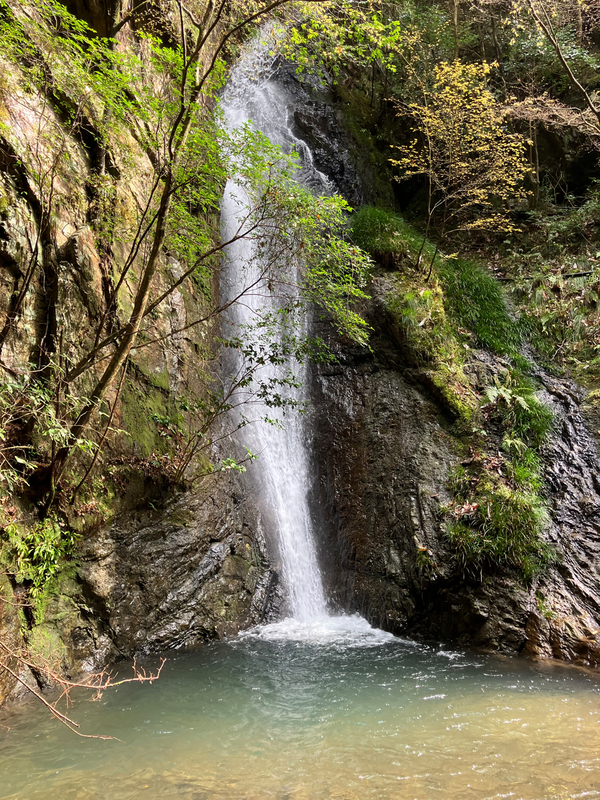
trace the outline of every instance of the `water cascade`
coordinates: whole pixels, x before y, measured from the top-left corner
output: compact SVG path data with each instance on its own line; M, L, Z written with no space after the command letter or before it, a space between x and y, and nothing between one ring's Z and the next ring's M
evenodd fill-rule
M383 800L408 797L420 800L600 798L600 681L592 672L421 645L375 631L360 617L337 616L329 612L317 563L308 497L311 434L301 416L287 414L285 430L259 424L242 429L243 440L258 453L262 521L280 536L282 571L288 592L291 617L232 639L169 656L160 680L152 685L122 684L93 704L76 692L72 713L84 732L119 737L111 741L75 737L36 702L0 711L2 759L0 798L7 800L53 800L57 797L123 800L146 798L225 800L276 798ZM269 77L273 59L257 44L234 71L222 104L230 129L249 119L285 147L295 146L304 155L303 177L328 188L311 164L309 151L289 131L287 92ZM256 274L248 242L231 247L224 291L231 298ZM273 309L271 293L258 290L233 307L229 325L238 327ZM232 181L223 200L224 235L234 229L247 201Z
M317 559L308 498L310 482L309 460L310 430L305 416L297 413L286 413L264 407L255 413L260 417L266 413L283 427L259 421L243 429L241 439L253 453L260 453L259 462L251 468L257 474L264 507L263 516L279 542L282 577L289 600L289 615L298 623L305 624L328 618L327 606ZM233 70L221 102L228 130L233 131L249 122L286 153L297 152L301 161L299 179L318 194L331 192L328 178L316 169L308 146L294 135L290 122L292 99L288 91L273 78L275 58L272 54L272 41L267 37L258 38ZM241 239L226 249L228 262L222 282L224 300L239 296L248 285L253 287L229 312L229 330L247 329L255 322L276 311L281 302L261 278L261 264L256 255L254 241ZM250 202L246 193L235 181L230 180L226 187L222 204L222 235L226 241L233 236L246 215ZM306 390L306 367L295 363L294 372L301 386L281 387L287 401L302 404ZM290 285L298 280L298 265L285 265ZM234 358L226 367L234 374L239 367ZM272 378L281 367L270 367L271 373Z

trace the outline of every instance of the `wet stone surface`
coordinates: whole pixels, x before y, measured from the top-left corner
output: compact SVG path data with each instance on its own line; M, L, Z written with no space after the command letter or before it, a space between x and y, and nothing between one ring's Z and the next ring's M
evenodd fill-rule
M460 460L457 441L450 432L446 408L417 381L409 357L390 333L381 297L376 296L367 314L375 329L372 354L334 340L339 365L318 369L313 383L317 448L315 492L323 519L333 532L334 547L324 559L330 588L342 607L362 611L370 621L394 632L545 658L554 658L596 667L600 664L600 485L596 444L585 418L585 392L571 382L537 371L540 399L552 408L556 424L543 449L545 494L552 520L544 536L558 551L558 562L529 586L509 572L488 575L479 580L468 579L457 570L445 539L441 506L448 502L447 481L449 468ZM503 368L502 360L480 351L475 367L491 376ZM418 555L427 552L427 564Z

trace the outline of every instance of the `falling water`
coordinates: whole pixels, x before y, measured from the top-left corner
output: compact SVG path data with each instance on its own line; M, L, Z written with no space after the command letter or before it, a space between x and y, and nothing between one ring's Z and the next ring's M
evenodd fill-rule
M327 606L316 555L315 540L308 500L310 433L305 415L294 413L283 414L276 409L263 407L256 416L268 416L279 424L273 425L260 421L243 429L243 442L253 453L260 453L259 462L251 468L258 473L264 520L273 531L279 544L282 577L289 599L291 618L303 624L327 616ZM331 191L327 178L314 167L310 150L292 131L290 121L291 98L286 89L273 79L274 57L270 52L274 43L263 36L247 51L233 71L221 102L228 130L233 131L249 122L286 153L297 152L301 161L298 179L320 194ZM281 302L261 279L261 264L257 262L254 241L240 240L227 248L228 265L224 271L222 291L226 299L238 296L248 286L254 286L229 312L227 324L244 329L278 309ZM238 183L229 180L222 203L222 235L226 241L232 237L247 213L250 199ZM306 367L295 363L292 368L301 387L284 386L281 391L287 403L302 404L306 388ZM297 264L284 265L290 285L298 282ZM282 367L269 367L262 378L275 377L275 371ZM233 373L240 365L234 362L227 365Z

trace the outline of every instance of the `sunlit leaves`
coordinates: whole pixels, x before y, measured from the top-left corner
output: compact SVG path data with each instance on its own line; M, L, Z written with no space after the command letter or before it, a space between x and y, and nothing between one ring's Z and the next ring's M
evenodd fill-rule
M510 230L513 226L510 216L511 207L526 197L523 179L529 168L525 158L525 138L509 131L504 122L505 112L488 87L487 80L491 67L487 64L465 64L460 61L442 63L435 68L432 88L423 90L423 101L400 107L398 111L413 121L415 136L392 162L401 170L400 180L422 174L430 185L430 216L441 216L443 227L461 230Z
M254 257L260 261L265 281L284 295L289 263L299 266L301 295L305 301L311 301L328 311L338 329L355 340L365 344L369 328L353 308L353 303L365 297L363 292L371 265L370 257L346 239L348 204L339 196L316 196L296 181L298 162L294 156L286 156L263 136L247 127L231 135L224 143L224 151L235 173L234 182L249 196L250 212L244 211L240 219L240 231L254 243ZM295 298L295 288L290 296Z

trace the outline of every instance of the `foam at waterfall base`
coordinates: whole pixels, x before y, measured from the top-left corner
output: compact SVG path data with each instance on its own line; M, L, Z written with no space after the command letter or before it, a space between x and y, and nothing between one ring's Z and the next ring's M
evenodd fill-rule
M251 638L275 642L293 641L307 644L345 647L375 647L401 641L392 634L373 627L359 614L352 615L322 615L307 621L289 618L271 624L261 625L240 633L239 637L244 639Z

